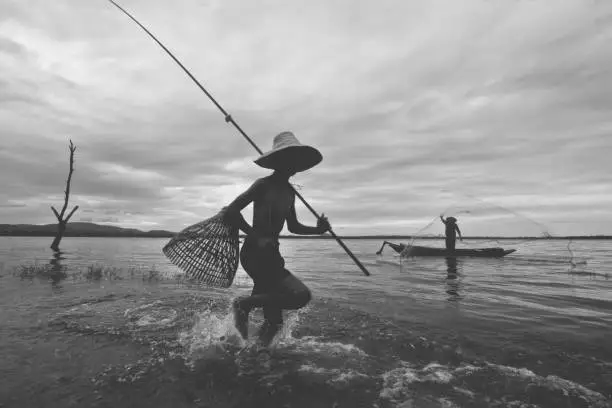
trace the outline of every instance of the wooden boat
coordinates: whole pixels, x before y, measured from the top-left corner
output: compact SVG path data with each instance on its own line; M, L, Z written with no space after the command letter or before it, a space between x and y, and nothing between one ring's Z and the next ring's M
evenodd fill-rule
M444 248L440 248L421 246L414 246L402 244L397 244L385 241L377 254L381 254L386 244L398 253L404 256L429 256L452 257L476 257L499 258L514 252L517 251L514 249L506 249L499 247L472 249L466 249L462 248L452 251L448 251Z

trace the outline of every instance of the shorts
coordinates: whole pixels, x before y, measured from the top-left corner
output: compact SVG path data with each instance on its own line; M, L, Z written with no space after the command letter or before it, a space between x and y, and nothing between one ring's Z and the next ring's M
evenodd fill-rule
M285 267L285 262L280 253L278 242L265 248L258 248L256 243L247 239L244 243L240 252L240 261L243 268L252 279L254 283L252 295L267 294L281 294L286 291L282 284L286 277L291 276L291 274ZM279 304L263 307L264 315L264 319L268 322L274 324L282 324L283 320L282 315L282 309Z

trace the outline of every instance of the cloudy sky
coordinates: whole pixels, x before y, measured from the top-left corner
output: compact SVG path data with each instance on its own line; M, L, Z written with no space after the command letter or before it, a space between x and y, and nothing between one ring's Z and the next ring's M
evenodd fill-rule
M408 234L425 228L439 213L457 214L465 234L533 234L546 230L553 234L612 234L612 3L601 0L444 0L329 0L323 1L249 0L122 0L122 4L170 48L264 151L270 148L274 134L291 129L302 142L319 147L325 159L319 166L293 179L313 208L328 215L337 233ZM81 206L72 220L141 228L178 230L214 214L256 179L269 173L253 164L257 154L168 56L139 27L105 0L2 0L0 12L0 223L54 223L50 205L60 206L68 165L68 139L78 145L71 203ZM314 224L314 217L299 203L297 212L305 224ZM435 222L426 232L442 233L442 226Z

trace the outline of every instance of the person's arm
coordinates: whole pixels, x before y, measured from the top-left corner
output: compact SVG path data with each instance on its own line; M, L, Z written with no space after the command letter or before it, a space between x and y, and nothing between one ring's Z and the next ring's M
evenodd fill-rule
M249 188L230 203L225 209L224 221L238 228L249 236L257 235L254 230L247 222L241 212L243 209L256 199L263 186L263 180L259 179L252 184Z
M446 224L446 220L444 220L443 215L440 215L440 218L443 223Z
M323 213L319 219L318 219L316 227L307 226L300 223L297 219L295 208L295 202L293 202L289 211L287 218L287 224L288 230L292 233L299 235L313 235L322 234L326 232L332 228Z
M461 241L463 241L463 240L460 229L459 229L458 225L455 225L456 230Z

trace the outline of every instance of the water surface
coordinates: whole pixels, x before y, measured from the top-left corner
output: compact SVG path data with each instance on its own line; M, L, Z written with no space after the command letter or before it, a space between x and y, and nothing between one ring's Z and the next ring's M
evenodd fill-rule
M346 243L372 274L366 278L334 240L283 240L280 246L289 268L313 290L314 300L306 310L286 314L287 327L269 354L240 349L244 345L235 337L228 312L228 300L251 289L251 282L240 268L232 289L214 290L187 283L160 251L167 239L101 238L64 238L62 260L52 257L49 238L0 237L0 347L2 383L0 405L20 407L113 406L231 407L235 406L348 407L612 407L612 344L609 339L612 316L612 282L609 267L612 256L612 241L573 241L568 252L568 241L552 240L518 243L502 241L502 245L519 251L501 259L457 258L399 258L390 248L378 257L379 240L350 240ZM50 265L46 276L31 277L20 265ZM252 331L261 320L260 312L254 312Z

